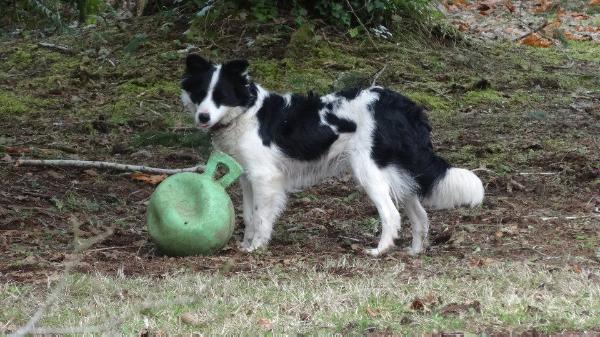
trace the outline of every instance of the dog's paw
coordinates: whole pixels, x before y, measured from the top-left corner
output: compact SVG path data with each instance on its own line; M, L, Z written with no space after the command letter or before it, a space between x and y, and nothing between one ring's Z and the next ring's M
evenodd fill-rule
M423 248L422 247L418 248L410 247L406 247L405 250L406 253L411 256L416 256L422 253L423 252Z
M370 249L365 249L364 252L366 255L370 255L371 256L376 257L381 255L381 253L378 248L374 248Z
M238 246L241 251L248 253L254 252L259 250L263 250L267 248L267 243L265 242L261 242L257 240L254 240L250 242L245 241L240 243L239 244Z

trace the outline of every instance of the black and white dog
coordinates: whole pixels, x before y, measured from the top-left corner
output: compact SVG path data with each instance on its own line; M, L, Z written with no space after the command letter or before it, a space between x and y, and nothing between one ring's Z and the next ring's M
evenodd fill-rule
M393 247L401 224L401 218L396 205L403 205L412 224L412 244L408 251L413 254L419 254L427 243L429 226L427 215L421 204L438 209L480 205L484 196L484 188L479 178L469 170L451 167L445 160L434 153L430 138L431 129L421 108L407 98L395 92L376 86L364 89L350 89L322 96L273 93L252 82L247 72L248 61L237 60L222 64L213 63L191 53L186 60L186 70L182 83L182 102L194 116L198 127L212 132L215 147L233 156L246 170L241 180L245 229L241 249L251 251L267 245L271 237L273 226L285 206L287 193L315 184L324 178L351 171L357 181L364 189L376 207L381 218L382 232L377 248L366 251L373 256L380 255Z

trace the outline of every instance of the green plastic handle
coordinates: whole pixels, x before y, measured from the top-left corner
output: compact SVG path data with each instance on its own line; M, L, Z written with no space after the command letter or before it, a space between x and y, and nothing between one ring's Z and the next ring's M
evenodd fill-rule
M222 163L228 170L226 174L217 181L224 188L228 187L243 173L243 169L240 164L236 162L233 158L228 155L224 153L219 151L215 151L210 156L206 166L204 174L214 178L217 166Z

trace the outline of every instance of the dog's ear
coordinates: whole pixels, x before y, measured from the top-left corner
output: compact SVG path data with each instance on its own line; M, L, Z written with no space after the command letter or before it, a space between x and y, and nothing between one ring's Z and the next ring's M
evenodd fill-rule
M201 56L197 54L189 54L186 59L186 72L189 72L187 73L202 71L206 70L211 66L211 62L208 61Z
M248 61L244 60L235 60L227 62L223 66L223 70L232 74L246 76L249 65Z

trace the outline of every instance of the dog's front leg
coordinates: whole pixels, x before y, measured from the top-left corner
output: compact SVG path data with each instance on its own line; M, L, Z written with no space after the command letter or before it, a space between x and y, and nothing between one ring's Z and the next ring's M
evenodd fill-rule
M252 186L248 178L244 174L240 179L240 184L242 188L243 196L243 215L245 228L244 235L243 239L239 246L242 250L249 250L254 234L255 230L253 220L253 211L254 207Z
M253 207L252 219L254 232L251 243L245 250L249 252L267 245L271 237L273 226L279 215L285 206L286 200L286 195L282 177L272 176L265 179L252 179L251 181L253 196Z

